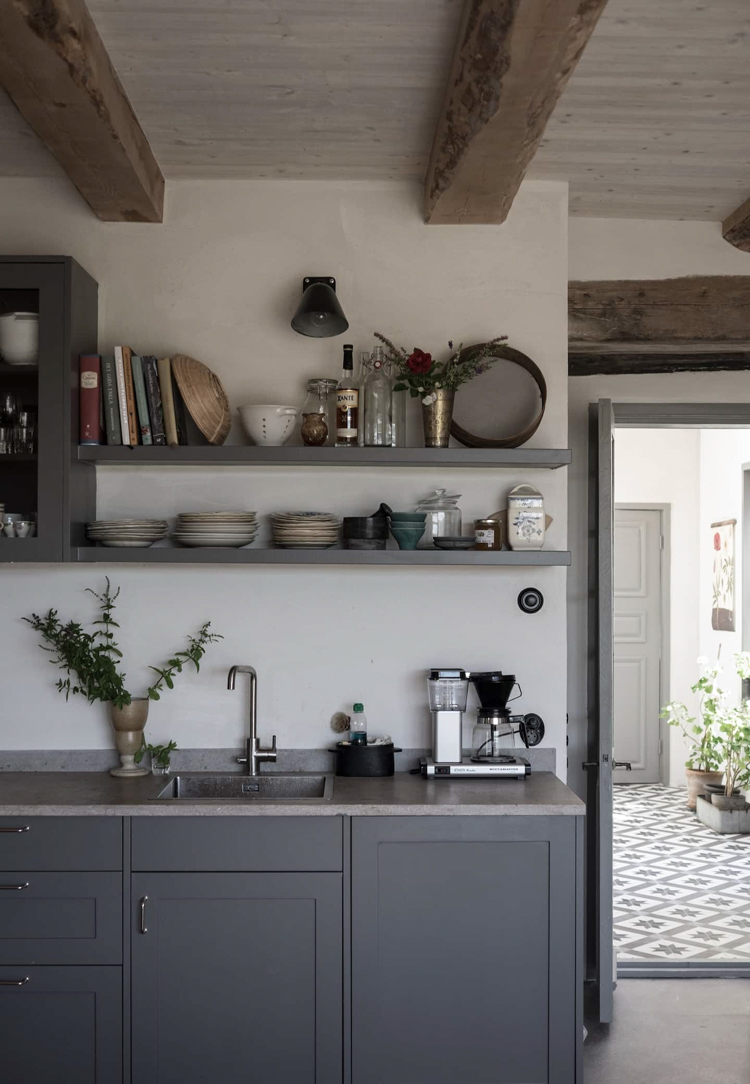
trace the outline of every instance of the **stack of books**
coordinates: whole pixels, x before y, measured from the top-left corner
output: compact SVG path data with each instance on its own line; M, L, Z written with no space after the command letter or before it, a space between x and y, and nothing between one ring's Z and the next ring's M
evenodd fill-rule
M158 358L150 355L137 355L128 346L115 346L113 356L85 355L80 357L80 443L90 445L164 445L175 446L188 443L187 413L172 372L170 358Z

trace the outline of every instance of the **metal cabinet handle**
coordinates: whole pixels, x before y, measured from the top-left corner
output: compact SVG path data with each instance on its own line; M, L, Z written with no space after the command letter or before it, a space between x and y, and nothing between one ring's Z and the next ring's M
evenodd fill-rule
M0 833L24 833L30 831L30 826L25 826L21 827L0 827Z
M148 900L148 896L143 896L140 901L140 934L146 934L148 930L146 923L146 904Z
M22 890L26 889L30 887L30 883L27 882L22 884L0 884L0 890Z
M613 765L613 769L624 769L627 771L632 771L632 762L621 762L613 759L612 767Z
M30 981L29 977L25 977L22 979L17 980L7 979L0 979L0 986L12 986L19 987L24 985Z

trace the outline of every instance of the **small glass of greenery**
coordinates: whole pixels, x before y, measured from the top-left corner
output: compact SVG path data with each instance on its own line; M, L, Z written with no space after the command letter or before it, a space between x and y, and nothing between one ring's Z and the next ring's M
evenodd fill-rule
M171 767L171 753L179 749L175 740L171 740L166 744L157 744L153 745L145 742L139 752L135 754L135 763L139 765L147 753L151 759L151 768L152 774L157 775L169 774Z

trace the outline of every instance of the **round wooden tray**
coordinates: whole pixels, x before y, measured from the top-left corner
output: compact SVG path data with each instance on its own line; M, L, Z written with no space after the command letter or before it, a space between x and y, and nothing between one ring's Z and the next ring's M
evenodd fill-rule
M500 345L494 353L495 357L513 362L528 372L536 382L540 395L540 407L534 419L520 431L512 435L492 439L473 435L454 420L451 426L451 435L465 446L476 448L517 448L526 443L538 429L544 416L547 398L547 387L543 374L534 361L520 351L506 345ZM484 344L475 344L463 349L460 356L460 362L470 361ZM460 387L456 395L460 394Z

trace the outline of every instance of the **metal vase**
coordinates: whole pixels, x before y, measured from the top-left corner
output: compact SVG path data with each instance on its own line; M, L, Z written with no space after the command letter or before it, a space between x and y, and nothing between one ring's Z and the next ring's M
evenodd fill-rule
M436 398L429 406L422 403L422 411L425 447L447 448L449 444L455 394L454 390L439 389L429 393Z
M120 758L121 766L110 771L111 776L121 778L131 778L149 775L148 769L136 765L134 757L143 745L143 732L147 721L149 706L149 698L133 698L130 704L118 707L112 703L108 704L110 720L114 730L116 748Z

